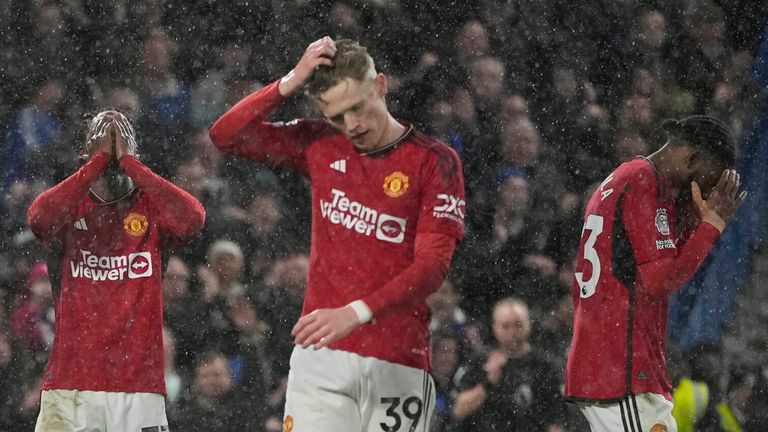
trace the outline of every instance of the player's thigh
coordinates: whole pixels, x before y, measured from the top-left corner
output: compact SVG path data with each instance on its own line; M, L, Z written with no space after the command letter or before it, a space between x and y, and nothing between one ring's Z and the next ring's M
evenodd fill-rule
M349 431L357 432L362 430L354 382L357 380L357 368L349 353L327 349L315 350L296 347L292 353L287 388L283 430L294 432L307 432L311 431L322 432Z
M588 404L578 403L579 408L589 423L592 432L614 432L618 431L635 432L677 432L676 424L671 414L672 404L660 395L650 394L643 394L639 395L631 395L616 403L604 404Z
M168 422L166 417L164 396L156 393L137 393L107 392L105 398L105 413L107 428L107 432L163 432L168 431Z
M360 400L360 409L364 432L428 431L434 411L435 399L434 382L430 374L420 369L414 368L370 358L365 358L365 369Z
M56 390L43 390L41 394L40 409L35 428L35 432L106 432L106 427L104 412L104 399L98 392L71 390Z

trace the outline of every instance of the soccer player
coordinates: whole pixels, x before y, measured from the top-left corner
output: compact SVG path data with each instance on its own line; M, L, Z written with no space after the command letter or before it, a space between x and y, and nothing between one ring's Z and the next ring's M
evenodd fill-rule
M163 251L168 245L191 237L202 228L205 216L202 205L189 194L153 173L136 158L137 146L132 126L124 115L115 111L103 111L90 120L83 156L87 161L77 172L40 195L30 206L28 216L31 229L51 252L49 263L56 298L55 336L51 355L42 385L41 408L35 431L167 431L162 334L162 304L161 263Z
M603 181L588 202L573 286L574 314L574 335L567 365L565 394L576 403L589 422L593 432L671 432L677 430L672 414L671 385L666 371L665 340L669 297L695 273L746 196L746 192L739 193L740 176L732 168L735 157L735 146L729 130L722 122L708 116L694 116L663 124L669 138L662 148L648 157L641 157L621 165Z
M367 49L352 41L323 38L310 44L294 69L281 79L246 97L221 117L211 128L211 139L220 149L274 166L287 166L298 170L311 180L313 218L309 275L302 316L293 329L295 346L291 359L283 429L295 431L367 431L428 430L434 402L433 381L429 375L428 308L425 298L440 287L457 243L462 237L465 206L463 180L459 159L453 150L393 118L386 106L387 78L377 71ZM285 124L267 122L268 114L303 87L318 105L326 120L296 120Z

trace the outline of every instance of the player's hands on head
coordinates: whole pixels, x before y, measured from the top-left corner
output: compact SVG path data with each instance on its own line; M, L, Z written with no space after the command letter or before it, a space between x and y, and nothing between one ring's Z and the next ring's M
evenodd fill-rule
M734 170L728 170L724 171L716 185L709 194L706 200L703 199L699 185L695 182L692 183L692 196L695 207L702 221L707 222L717 227L721 232L725 227L733 218L740 205L743 203L747 195L746 191L739 192L740 182L740 175Z
M115 157L118 161L124 154L131 154L135 151L136 145L134 130L127 118L123 115L118 113L113 119L115 134Z
M358 316L350 306L344 306L344 307L332 309L318 309L309 314L302 317L294 327L291 334L294 336L294 343L305 348L312 346L317 349L327 346L341 339L351 333L360 323Z
M309 45L295 67L286 76L281 79L279 86L279 91L281 95L288 96L292 94L304 85L309 79L317 68L322 65L332 65L332 60L336 53L336 45L332 38L325 36Z
M86 146L89 152L88 157L90 158L100 152L107 152L111 157L114 153L114 143L112 135L113 127L113 123L110 117L102 113L95 117L91 127L91 132L89 140Z

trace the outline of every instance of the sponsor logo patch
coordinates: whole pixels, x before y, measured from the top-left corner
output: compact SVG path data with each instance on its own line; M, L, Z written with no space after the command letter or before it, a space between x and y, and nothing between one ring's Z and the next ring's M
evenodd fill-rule
M407 220L380 212L348 197L345 192L337 189L331 189L332 198L327 201L320 199L320 205L321 217L333 224L342 226L346 229L370 237L374 235L376 239L391 243L404 243Z
M466 204L464 200L449 194L438 194L436 199L442 202L434 206L432 215L436 218L447 218L462 225L465 217L464 211Z
M131 213L124 219L123 224L124 228L127 233L133 236L139 236L143 235L146 231L148 226L148 221L146 216L138 213Z
M74 278L81 278L90 279L95 282L102 281L121 281L126 279L131 279L146 278L152 276L153 272L152 265L152 258L150 252L142 252L132 253L127 256L123 255L119 256L100 256L92 254L90 251L80 250L80 259L78 262L70 261L71 276Z
M403 173L398 171L391 174L385 178L384 186L384 191L389 197L396 198L401 196L406 193L409 186L409 178Z
M342 173L346 173L346 161L345 159L341 159L333 162L330 164L330 168L337 171Z
M671 239L666 239L664 240L657 240L655 241L657 250L671 249L675 249L676 247L674 243Z
M666 208L660 208L656 210L655 224L657 229L660 234L665 235L670 235L669 221Z

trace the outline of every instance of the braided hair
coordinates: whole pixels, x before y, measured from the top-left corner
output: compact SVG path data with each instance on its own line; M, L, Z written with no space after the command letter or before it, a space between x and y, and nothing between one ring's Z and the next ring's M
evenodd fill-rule
M677 120L667 120L662 123L661 128L667 134L668 142L674 145L692 146L722 160L728 167L734 166L736 157L736 144L730 129L725 123L714 117L703 115L696 115Z

